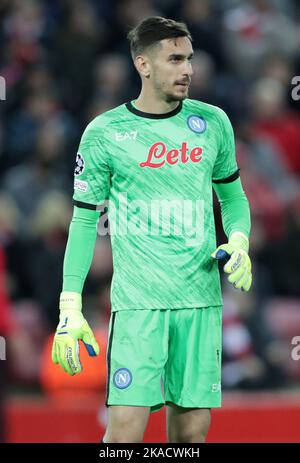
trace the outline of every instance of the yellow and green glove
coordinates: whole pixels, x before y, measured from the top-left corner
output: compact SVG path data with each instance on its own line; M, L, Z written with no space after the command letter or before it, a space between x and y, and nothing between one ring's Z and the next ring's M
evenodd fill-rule
M249 248L249 240L242 232L233 232L231 235L227 244L220 245L211 255L214 258L221 261L227 261L223 268L225 273L229 274L228 280L234 287L243 291L249 291L252 283L251 262L248 254Z
M82 340L90 356L97 356L100 350L97 342L89 325L83 316L82 311L81 294L74 292L63 291L60 296L60 317L54 338L52 349L52 360L55 364L59 364L68 374L73 375L82 372L82 366L80 360L80 353L79 340Z

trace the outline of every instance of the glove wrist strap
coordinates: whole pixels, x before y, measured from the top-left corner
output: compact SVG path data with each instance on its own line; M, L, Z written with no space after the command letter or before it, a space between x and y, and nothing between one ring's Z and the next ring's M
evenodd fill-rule
M238 232L233 232L230 236L229 240L229 244L237 245L239 247L248 253L249 249L249 240L247 236L244 233L240 232L236 231Z
M59 305L60 311L65 310L76 310L81 311L82 309L82 297L80 293L64 291L60 293L60 303Z

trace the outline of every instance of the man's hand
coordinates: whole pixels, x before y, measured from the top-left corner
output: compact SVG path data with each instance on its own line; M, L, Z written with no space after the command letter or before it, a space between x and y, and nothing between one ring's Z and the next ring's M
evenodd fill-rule
M230 237L229 242L220 246L212 253L211 257L221 260L225 258L230 258L224 267L224 272L229 274L228 280L234 287L243 291L249 291L252 283L251 262L248 253L249 245L248 238L243 233L235 232Z
M68 374L73 375L81 372L82 370L79 353L79 340L83 341L90 356L94 356L98 355L100 350L96 340L90 327L84 317L81 311L81 294L73 292L62 292L60 298L60 319L53 342L52 353L52 360L55 364L59 364Z

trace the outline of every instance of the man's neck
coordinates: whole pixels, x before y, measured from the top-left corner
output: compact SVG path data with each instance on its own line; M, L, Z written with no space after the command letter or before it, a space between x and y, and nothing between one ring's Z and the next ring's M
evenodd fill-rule
M138 98L134 102L135 107L139 110L147 113L154 114L162 114L170 112L177 108L180 103L179 101L166 102L166 101L159 99L153 95L147 94L142 90Z

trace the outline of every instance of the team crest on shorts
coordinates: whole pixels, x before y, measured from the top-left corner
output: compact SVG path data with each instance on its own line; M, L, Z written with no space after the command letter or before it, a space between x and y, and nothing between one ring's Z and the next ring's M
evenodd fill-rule
M77 153L76 159L75 172L74 170L75 176L82 174L85 168L85 164L83 156L79 153Z
M192 115L188 117L187 122L189 128L194 132L200 134L206 131L207 125L206 120L201 117L196 115Z
M132 381L132 374L129 369L125 368L120 368L114 373L113 380L114 385L119 389L123 389L128 388Z

